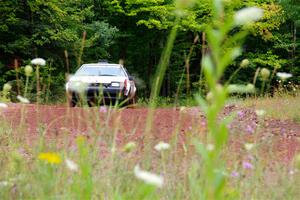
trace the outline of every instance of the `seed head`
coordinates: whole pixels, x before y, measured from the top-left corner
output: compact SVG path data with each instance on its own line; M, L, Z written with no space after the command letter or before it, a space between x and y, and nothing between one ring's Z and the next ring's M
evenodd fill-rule
M27 77L31 76L31 75L33 71L33 70L32 66L28 65L26 65L25 68L25 74Z
M7 84L4 84L3 88L3 92L7 93L8 92L12 89L12 86L10 84L6 83Z
M266 68L262 68L260 72L261 76L263 80L267 80L269 78L270 74L270 70L269 70Z
M241 67L243 68L247 68L248 67L250 63L248 59L243 59L241 63L240 64Z

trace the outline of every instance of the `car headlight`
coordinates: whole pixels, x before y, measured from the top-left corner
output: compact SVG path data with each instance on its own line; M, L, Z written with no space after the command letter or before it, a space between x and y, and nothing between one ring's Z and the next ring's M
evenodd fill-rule
M120 87L120 83L118 82L112 82L111 85L113 87Z

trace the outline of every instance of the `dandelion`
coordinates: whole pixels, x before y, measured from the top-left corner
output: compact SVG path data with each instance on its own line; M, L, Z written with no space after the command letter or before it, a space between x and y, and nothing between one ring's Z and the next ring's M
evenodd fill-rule
M160 142L156 145L155 145L154 149L158 151L168 150L170 147L171 146L167 143L160 141L162 142Z
M10 84L6 83L3 85L3 92L7 92L6 93L10 91L12 88L12 86Z
M74 171L78 171L79 168L77 164L73 161L69 159L66 159L65 162L66 165L69 170Z
M250 162L244 161L243 161L242 165L244 169L250 169L248 170L254 169L254 167Z
M163 177L159 175L146 171L141 170L139 166L137 164L134 168L134 173L137 178L145 182L145 183L159 187L162 187L164 182Z
M24 71L25 71L25 75L28 77L31 76L31 75L33 71L33 70L32 66L28 65L26 65Z
M276 75L277 76L282 80L284 81L285 80L292 77L292 74L284 72L277 72Z
M31 59L31 64L34 65L45 66L46 65L46 61L42 58L36 58L32 60Z
M137 146L135 142L128 142L124 147L124 151L126 152L130 152L134 150L136 147Z
M246 143L245 142L244 147L247 151L251 151L253 149L254 145L253 143Z
M18 94L17 99L22 103L24 103L27 104L31 102L26 98L19 95Z
M263 9L255 7L247 7L249 8L244 8L236 12L235 17L234 15L234 20L236 25L244 25L260 20L263 16L264 12Z
M266 111L261 109L262 110L255 110L256 115L262 117L260 116L264 116L266 113Z
M8 106L8 105L4 103L0 103L0 108L7 108Z
M39 159L48 162L46 163L55 164L60 164L61 162L61 157L56 153L50 152L46 152L48 153L40 153L38 157Z

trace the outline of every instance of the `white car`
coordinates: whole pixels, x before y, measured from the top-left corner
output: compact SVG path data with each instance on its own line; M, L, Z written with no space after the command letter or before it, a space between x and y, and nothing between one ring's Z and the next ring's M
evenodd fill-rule
M114 101L118 100L120 102L126 101L128 103L135 103L136 91L136 87L132 76L129 75L127 71L122 65L118 64L110 64L106 62L101 62L99 63L83 64L69 80L66 84L66 90L69 97L70 103L71 106L75 106L80 99L80 97L86 97L87 102L96 102L100 99L101 102L106 102L106 100Z

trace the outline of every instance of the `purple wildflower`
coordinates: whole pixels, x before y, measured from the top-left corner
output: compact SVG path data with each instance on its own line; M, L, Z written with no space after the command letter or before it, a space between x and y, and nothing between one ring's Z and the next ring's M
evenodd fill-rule
M249 162L245 161L244 160L242 164L244 169L254 169L254 166Z
M101 106L99 110L101 113L106 113L107 112L107 108L105 106Z
M239 173L236 171L234 171L230 174L232 175L230 176L235 178L239 176Z
M237 114L240 119L242 119L245 115L246 114L242 111L238 111Z
M247 125L246 129L247 133L252 134L255 132L254 128L252 126L248 125Z

